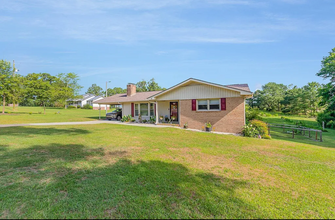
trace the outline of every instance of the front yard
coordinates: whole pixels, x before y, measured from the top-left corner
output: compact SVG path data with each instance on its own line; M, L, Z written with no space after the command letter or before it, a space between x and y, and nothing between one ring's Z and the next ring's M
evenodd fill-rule
M0 124L17 124L34 123L69 122L90 121L99 119L99 110L77 109L52 108L51 107L46 109L46 115L43 114L43 107L17 107L14 112L12 107L5 107L5 115L0 114ZM101 110L101 118L105 119L105 110ZM115 109L112 109L107 112L113 111ZM2 106L0 108L2 111Z
M29 127L2 128L0 132L0 218L335 218L335 151L334 146L318 146L312 142L303 143L281 140L263 140L195 132L171 128L152 128L102 124L85 126Z

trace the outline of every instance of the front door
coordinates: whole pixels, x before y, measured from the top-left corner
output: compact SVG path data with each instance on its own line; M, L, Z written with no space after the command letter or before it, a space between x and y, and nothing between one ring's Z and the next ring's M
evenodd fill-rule
M173 121L178 121L178 102L170 102L170 119Z

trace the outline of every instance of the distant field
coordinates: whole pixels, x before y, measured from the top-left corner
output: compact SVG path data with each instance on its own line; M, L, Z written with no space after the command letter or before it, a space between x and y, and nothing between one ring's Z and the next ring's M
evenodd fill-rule
M60 122L71 122L90 121L99 119L99 110L75 109L51 108L47 108L45 116L43 113L44 112L43 107L17 107L15 111L13 111L12 107L6 107L6 112L10 114L0 115L0 124L12 124L33 123L37 123ZM101 110L101 116L104 117L105 115L105 110ZM40 111L43 114L39 114ZM61 114L56 114L58 112ZM109 111L108 112L112 111L113 109Z

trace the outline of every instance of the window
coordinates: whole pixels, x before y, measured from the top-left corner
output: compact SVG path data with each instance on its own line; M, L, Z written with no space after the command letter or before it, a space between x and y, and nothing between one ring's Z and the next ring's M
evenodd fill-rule
M199 100L198 103L198 110L208 110L208 100Z
M148 116L148 103L141 103L140 106L140 112L141 116Z
M139 104L135 104L135 116L138 116L139 112Z
M197 100L197 110L200 111L216 111L220 110L220 100L218 99L214 99L216 100Z
M154 103L150 103L150 116L154 116L155 115L154 108Z
M212 110L220 110L220 100L209 100L209 109Z

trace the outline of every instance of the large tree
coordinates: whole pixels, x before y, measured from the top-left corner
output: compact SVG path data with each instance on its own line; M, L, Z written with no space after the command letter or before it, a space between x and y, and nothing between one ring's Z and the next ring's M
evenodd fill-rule
M104 94L103 89L99 86L95 85L97 84L92 84L92 86L88 88L87 92L85 93L90 94L92 94L96 96L103 96Z
M325 79L330 79L331 83L335 83L335 49L334 47L330 53L329 51L329 56L324 57L322 61L321 62L321 69L317 74L317 75L322 77Z
M23 99L26 91L25 90L25 82L26 78L25 77L18 74L14 74L12 80L12 86L10 87L10 91L11 95L10 98L13 104L13 110L15 110L15 103L19 103L19 101Z
M57 78L55 83L55 87L57 88L54 93L55 96L57 101L58 102L65 106L66 109L67 105L65 105L67 100L79 98L79 91L83 87L79 85L78 80L79 82L79 77L77 74L73 73L61 73L57 75Z
M321 62L321 69L317 74L317 75L323 77L324 79L328 79L331 81L326 85L324 85L322 89L320 94L324 97L326 97L326 99L324 99L325 103L328 104L328 108L331 110L335 111L335 49L334 47L330 53L329 51L329 56L324 57L322 61Z
M320 123L325 122L326 126L329 127L335 127L335 49L334 47L330 53L329 51L329 56L324 57L322 61L321 62L321 68L317 75L324 78L324 79L328 79L330 80L328 84L323 85L321 89L320 90L320 94L322 97L322 103L326 105L326 109L325 112L318 115L318 122Z
M11 63L4 60L0 60L0 95L2 96L3 102L3 107L2 112L3 114L5 113L6 97L8 100L8 98L11 94L11 87L13 83L13 77L12 72Z
M273 82L270 82L262 86L262 90L256 91L258 92L254 94L253 104L261 109L265 109L269 111L276 110L280 111L281 110L282 102L284 99L285 93L288 87L282 84L278 84Z
M27 93L30 97L35 99L38 103L44 107L44 113L45 115L45 111L46 105L51 105L52 102L56 100L57 94L56 96L57 90L59 88L56 87L57 77L51 75L47 73L31 73L26 76L26 85Z
M108 88L107 91L107 96L113 96L111 95L126 93L127 91L127 89L123 89L120 87L115 87L113 88Z
M143 80L136 83L136 88L137 92L156 91L163 90L165 90L166 89L161 87L157 84L159 83L156 83L154 78L151 79L151 80L147 82L148 81Z

